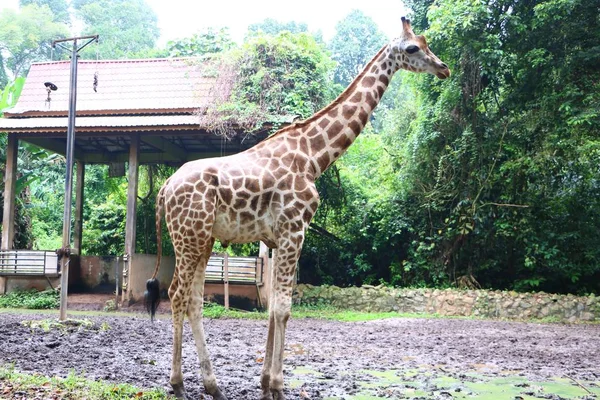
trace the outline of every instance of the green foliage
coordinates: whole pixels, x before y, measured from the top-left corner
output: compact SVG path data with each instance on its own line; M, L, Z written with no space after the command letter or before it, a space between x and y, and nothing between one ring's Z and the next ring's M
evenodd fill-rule
M452 67L452 80L441 83L429 77L409 77L408 82L420 92L412 114L397 117L385 139L401 157L396 172L406 207L401 210L410 222L412 238L402 267L416 273L415 278L429 285L452 283L462 276L474 276L484 287L555 291L597 291L600 273L598 231L598 133L599 123L598 71L592 60L597 58L600 32L593 2L573 1L528 1L500 1L466 0L458 1L413 1L417 21L431 21L427 34L434 52Z
M281 22L271 18L268 18L259 23L250 24L248 27L248 36L259 35L266 35L275 36L283 32L289 32L293 34L305 33L309 33L307 23L300 23L293 21L285 22Z
M36 179L35 174L27 168L30 165L23 158L28 154L21 154L22 157L18 160L18 172L17 181L15 187L16 194L15 221L16 223L13 244L16 248L31 248L32 241L31 222L28 210L29 199L28 184ZM8 84L0 94L0 117L2 114L2 110L7 109L15 105L19 97L25 81L24 77L18 77L12 83ZM0 163L3 175L5 169L7 138L6 134L0 134ZM2 183L0 187L2 190L0 193L0 211L3 207L4 188ZM37 157L33 154L31 158Z
M236 97L257 105L272 117L284 115L297 115L303 118L307 118L326 104L330 97L328 90L328 74L333 65L323 48L309 35L303 33L299 34L292 34L287 31L274 36L257 35L244 44L243 52L240 56L239 71L240 80L236 93Z
M51 43L54 39L68 36L67 26L58 20L48 5L39 6L35 4L29 4L16 11L6 8L0 12L0 50L3 54L2 63L3 74L9 72L14 76L24 76L27 72L31 63L37 61L45 61L51 59Z
M60 293L55 290L48 290L40 292L36 290L22 291L17 290L4 295L0 295L0 308L15 308L38 309L56 309L59 305L59 299Z
M125 205L115 200L114 196L109 194L106 202L91 209L83 234L83 241L85 244L85 249L84 254L110 255L115 255L122 254L124 250L125 238L126 203Z
M115 400L130 399L159 400L169 398L164 391L155 389L145 391L128 384L114 384L101 381L92 381L76 375L73 371L65 378L26 374L15 371L14 367L0 365L0 381L7 383L3 394L11 398L15 396L29 398L39 397L41 392L52 398L85 398L91 400Z
M436 315L414 314L391 312L386 312L374 313L340 309L327 304L308 305L308 304L292 305L292 314L293 318L310 318L332 320L346 322L353 322L377 320L391 318L408 317L413 318L436 317ZM207 318L218 319L253 319L268 320L268 312L252 311L251 312L231 309L228 310L219 304L206 302L204 306L203 316Z
M368 62L387 41L386 37L378 28L374 21L359 10L354 10L336 25L336 33L328 46L332 54L332 57L338 64L334 72L334 81L345 87L353 80Z
M170 57L184 57L209 56L229 50L236 45L231 38L227 28L217 29L210 27L204 30L200 33L197 33L188 38L171 41L167 43L167 49Z
M18 77L12 82L7 84L1 92L0 90L0 118L2 115L2 111L9 108L13 107L16 103L19 97L25 82L25 77Z
M328 77L333 65L324 48L311 36L303 33L299 34L284 32L274 36L258 34L248 39L241 48L236 48L215 60L213 70L218 71L218 82L215 95L218 99L215 104L208 107L203 118L203 123L219 134L227 135L235 128L244 128L248 133L263 127L265 123L277 125L291 116L306 118L322 107L334 95L330 90ZM211 69L208 65L207 71Z
M83 34L89 35L100 34L99 50L90 46L82 52L90 55L95 55L97 50L101 59L111 59L134 58L138 55L147 56L150 51L154 49L157 40L160 34L157 22L157 16L147 3L143 0L75 0L73 4L77 17L84 23Z
M70 25L69 5L66 0L19 0L20 9L29 5L35 5L39 7L47 6L51 10L55 17L55 21L65 24Z
M381 136L370 133L368 128L355 142L331 171L320 178L317 183L321 199L321 205L313 219L313 223L305 242L300 263L300 277L303 282L316 282L333 283L344 286L365 283L378 283L382 279L389 282L392 278L389 271L392 265L400 263L402 256L402 247L406 235L404 231L407 222L397 212L397 200L393 186L392 159L389 154L381 151L384 144Z

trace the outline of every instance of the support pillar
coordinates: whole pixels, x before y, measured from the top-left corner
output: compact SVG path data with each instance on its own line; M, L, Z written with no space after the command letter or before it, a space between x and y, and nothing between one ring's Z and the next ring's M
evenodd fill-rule
M83 212L84 192L85 164L81 161L76 161L76 176L75 199L74 233L74 251L79 257L81 255Z
M224 290L224 306L226 310L229 310L229 268L228 253L224 251L223 257L224 255L223 264L223 270Z
M258 285L259 289L259 293L263 307L268 308L269 306L269 301L271 290L271 268L269 254L269 250L268 246L264 243L260 241L259 253L259 257L263 259L261 271L257 271L262 278L261 282Z
M128 177L127 206L126 214L125 237L125 254L128 260L123 269L123 286L124 284L123 298L124 302L130 303L136 299L132 299L132 284L135 272L131 267L133 263L133 257L135 252L136 234L136 222L137 202L139 167L139 147L140 141L139 134L133 134L131 137L129 158Z
M18 147L18 141L14 133L9 133L6 151L6 167L4 181L4 201L2 230L1 249L6 250L13 250L14 233L16 186L16 182Z

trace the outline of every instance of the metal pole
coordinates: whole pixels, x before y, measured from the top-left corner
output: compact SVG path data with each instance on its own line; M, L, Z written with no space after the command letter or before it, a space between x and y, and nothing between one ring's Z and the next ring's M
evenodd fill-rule
M71 58L68 121L67 135L66 158L65 193L63 221L63 240L62 244L61 279L60 312L60 321L66 320L68 287L68 283L70 252L71 226L72 183L75 130L76 102L77 90L77 76L78 56L77 39L73 40L73 46Z
M73 40L70 69L70 78L69 101L66 155L65 193L63 221L63 235L62 248L56 251L61 261L61 283L60 306L60 321L66 321L69 274L69 263L71 251L70 245L71 239L71 215L72 193L73 170L74 154L75 132L77 81L78 52L94 41L98 41L98 35L96 35L55 40L52 44L54 48L57 44L66 49L61 43ZM89 40L78 48L77 41L87 39Z

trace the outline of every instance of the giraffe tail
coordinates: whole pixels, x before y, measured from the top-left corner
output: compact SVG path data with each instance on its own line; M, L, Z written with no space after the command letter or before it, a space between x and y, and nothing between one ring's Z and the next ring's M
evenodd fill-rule
M154 320L155 314L159 304L160 304L160 289L159 280L156 279L160 266L162 251L162 217L164 205L164 185L158 193L156 203L156 222L157 244L157 260L155 269L151 279L148 280L146 284L146 290L144 295L146 308L150 315L152 320Z

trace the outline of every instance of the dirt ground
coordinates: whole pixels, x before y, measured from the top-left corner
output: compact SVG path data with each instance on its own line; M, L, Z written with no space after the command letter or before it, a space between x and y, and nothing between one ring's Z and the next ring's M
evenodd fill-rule
M590 399L600 398L600 325L541 324L455 319L412 319L408 318L349 323L292 318L288 324L285 365L286 392L288 399L364 399L387 398L446 399L459 398L502 399L567 398ZM50 376L66 376L71 370L90 378L116 382L128 382L140 387L164 387L168 392L171 355L171 323L169 318L159 319L152 323L146 315L126 316L90 316L91 326L47 330L24 325L23 321L57 318L52 314L10 312L0 312L0 365L13 363L18 371L40 373ZM267 322L251 320L207 320L205 326L210 353L220 386L230 399L257 399ZM184 336L183 363L186 388L192 399L206 399L198 374L199 368L191 331L186 323Z

